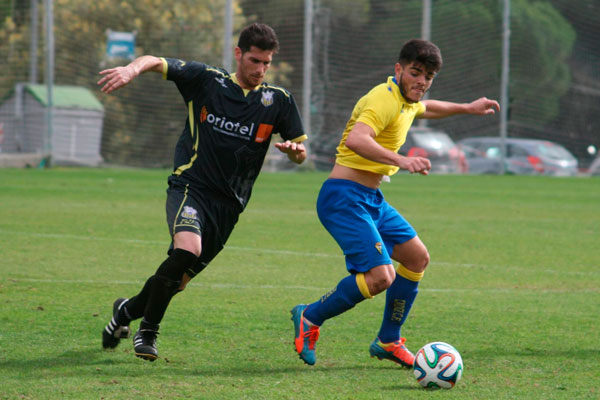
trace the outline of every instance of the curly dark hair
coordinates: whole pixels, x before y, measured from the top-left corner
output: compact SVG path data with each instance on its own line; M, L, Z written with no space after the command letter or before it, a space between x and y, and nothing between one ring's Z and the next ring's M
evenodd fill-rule
M398 62L404 66L412 62L417 62L424 65L427 71L437 73L441 68L443 63L441 53L439 49L436 45L429 41L418 39L411 39L404 44L400 53Z

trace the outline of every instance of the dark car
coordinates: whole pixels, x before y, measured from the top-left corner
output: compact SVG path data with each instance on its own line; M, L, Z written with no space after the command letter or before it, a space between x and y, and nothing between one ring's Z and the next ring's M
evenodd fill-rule
M410 129L405 142L399 152L403 156L419 156L428 158L431 162L432 166L431 172L438 173L460 173L465 172L466 165L465 164L464 154L446 132L422 127L414 127Z
M530 175L573 176L578 173L578 163L576 158L565 148L561 145L547 140L512 138L506 138L505 172L509 174ZM461 148L470 150L465 152L466 163L469 173L502 173L501 154L501 137L473 137L461 140L457 143ZM491 171L492 165L496 165L496 172ZM480 167L485 164L485 168Z
M588 172L589 174L593 176L600 175L600 156L597 156L594 160L589 167Z

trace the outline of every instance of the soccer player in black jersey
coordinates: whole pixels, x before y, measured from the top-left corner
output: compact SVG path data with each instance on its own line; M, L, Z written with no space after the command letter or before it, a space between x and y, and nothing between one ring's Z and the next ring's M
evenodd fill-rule
M200 63L146 55L138 58L126 66L102 70L99 82L102 92L109 93L126 85L137 76L148 71L161 73L165 79L173 81L187 104L188 116L175 150L173 174L168 178L166 209L168 226L172 239L167 258L147 281L138 294L128 299L120 298L113 303L113 317L102 333L104 348L115 348L122 338L130 336L129 324L133 320L144 317L134 338L135 355L153 362L158 356L156 338L160 323L171 299L220 252L251 195L253 185L260 171L273 133L279 133L283 141L274 145L294 163L302 163L306 157L306 149L302 143L306 138L297 106L291 94L284 89L262 82L279 46L277 36L270 26L254 23L241 32L235 52L237 67L235 74Z

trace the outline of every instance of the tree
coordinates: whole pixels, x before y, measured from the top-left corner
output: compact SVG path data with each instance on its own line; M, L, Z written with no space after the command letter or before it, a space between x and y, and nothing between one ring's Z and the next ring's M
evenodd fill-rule
M574 29L577 36L572 53L568 60L571 70L571 76L572 82L568 92L562 97L560 108L564 111L546 125L547 129L552 129L580 160L580 166L584 168L591 162L593 157L586 151L589 145L600 147L600 140L598 136L600 129L600 115L599 111L600 97L600 81L598 77L598 65L600 65L600 31L597 24L600 19L600 3L583 0L551 0L552 3L569 22Z
M147 0L135 2L117 2L106 0L91 2L84 0L57 0L55 11L55 22L57 27L56 52L57 67L56 83L85 85L98 91L95 82L99 78L98 71L111 65L104 62L106 30L136 32L136 55L149 54L186 59L196 59L211 65L220 65L223 39L223 5L209 0L196 1L188 0ZM98 94L106 108L102 153L108 161L127 164L150 165L169 165L172 161L171 153L186 115L186 110L174 85L161 83L158 76L147 77L143 76L135 80L129 88L108 96ZM128 60L114 60L111 64L126 64Z
M128 60L117 60L108 63L104 61L106 46L106 30L137 32L136 53L197 60L213 65L220 65L222 52L224 11L222 3L209 0L142 0L134 2L115 2L111 0L54 0L55 50L55 85L78 85L90 88L104 104L106 112L103 132L102 153L107 161L143 165L170 165L172 158L170 153L179 134L186 115L186 109L174 85L160 82L159 76L137 78L131 85L132 87L109 96L102 95L96 85L99 70L110 65L127 64ZM4 97L13 89L15 82L27 80L29 56L29 21L24 18L20 26L9 18L0 31L0 58L8 60L0 79L0 98ZM236 30L245 22L236 7ZM39 57L40 64L45 63L45 57ZM46 14L41 7L40 18ZM40 49L44 44L44 40L40 40Z
M537 126L542 126L557 116L559 112L560 99L569 89L571 78L569 60L572 54L575 37L575 31L568 21L549 3L541 1L533 2L522 0L513 0L512 4L513 10L511 22L511 73L510 96L513 100L511 118L522 124ZM537 106L533 109L529 106L533 104Z

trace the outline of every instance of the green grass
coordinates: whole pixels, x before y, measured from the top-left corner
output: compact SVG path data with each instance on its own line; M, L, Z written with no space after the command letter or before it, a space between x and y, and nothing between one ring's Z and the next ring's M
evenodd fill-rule
M319 222L314 209L317 194L326 173L263 174L255 187L253 197L225 249L185 292L175 297L162 323L159 347L161 358L152 364L134 357L129 339L113 351L102 351L99 338L116 296L133 296L164 259L169 240L164 213L167 171L111 169L3 169L0 178L0 399L137 399L141 398L264 399L600 399L600 332L600 180L591 178L560 179L510 176L427 176L398 175L382 187L387 199L411 221L430 250L431 259L416 302L402 333L413 351L429 341L448 341L461 352L465 367L463 379L452 391L423 391L410 371L368 357L368 347L379 327L384 300L381 295L332 320L322 327L315 367L305 366L293 351L289 309L298 303L314 301L347 274L338 247Z

